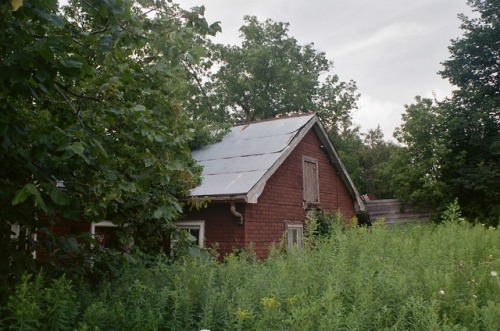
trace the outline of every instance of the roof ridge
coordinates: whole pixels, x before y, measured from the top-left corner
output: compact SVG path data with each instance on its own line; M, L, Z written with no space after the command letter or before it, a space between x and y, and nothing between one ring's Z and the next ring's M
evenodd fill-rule
M260 119L245 123L242 123L234 125L233 127L246 126L254 124L269 122L278 120L282 120L295 118L309 116L313 117L317 113L315 112L310 112L306 113L300 113L287 115L280 117L276 117Z

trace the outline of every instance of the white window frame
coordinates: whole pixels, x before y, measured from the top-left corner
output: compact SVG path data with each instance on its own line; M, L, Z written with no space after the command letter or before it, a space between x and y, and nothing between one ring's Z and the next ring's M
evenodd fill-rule
M319 175L319 163L317 159L307 156L303 156L302 159L302 163L303 185L303 199L306 204L319 204L320 202ZM317 201L309 201L308 198L309 198L306 194L306 187L308 183L306 179L306 163L312 163L316 165L315 179L314 179L316 183L316 193Z
M295 247L302 248L303 244L304 225L301 221L300 223L296 222L287 222L286 224L285 222L286 246L289 248ZM293 233L297 231L297 230L300 231L295 244L293 238Z
M10 226L11 232L15 233L13 234L11 234L11 239L17 239L19 237L20 231L20 225L18 224L11 224Z
M16 240L17 240L20 234L21 228L22 227L18 224L16 223L10 225L11 232L15 233L13 234L11 234L11 239ZM31 237L36 243L37 239L37 235L36 228L34 233L31 233ZM37 255L37 251L35 249L32 253L33 259L36 259ZM26 235L29 235L28 229L26 229Z
M199 239L198 239L200 248L204 247L205 237L205 221L201 220L191 220L187 221L179 221L174 223L175 226L182 229L195 229L199 230Z

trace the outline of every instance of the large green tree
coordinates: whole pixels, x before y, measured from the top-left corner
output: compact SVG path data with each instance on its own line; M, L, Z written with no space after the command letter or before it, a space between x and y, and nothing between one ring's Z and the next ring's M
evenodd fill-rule
M359 127L353 127L335 131L330 131L330 136L350 176L361 194L371 193L378 198L390 198L394 197L394 192L393 188L390 184L391 172L386 171L388 161L392 155L398 151L401 147L389 141L384 140L384 136L379 126L374 129L369 129L367 133L361 133Z
M211 60L215 69L207 83L203 84L202 95L197 109L199 116L235 122L243 122L297 113L316 112L328 128L347 127L351 125L351 110L355 108L358 97L355 82L341 82L336 74L332 74L333 63L326 58L325 54L316 50L313 44L299 45L298 41L288 34L288 24L268 20L261 22L256 17L246 16L244 25L240 28L242 40L241 45L227 45L215 44L211 46Z
M31 251L42 244L50 259L62 259L66 270L81 271L89 257L79 251L79 242L73 238L60 239L51 235L50 228L62 219L89 222L111 220L118 225L126 223L137 247L146 252L158 251L162 240L171 223L182 211L181 200L199 180L199 170L192 159L188 145L194 135L189 117L183 109L188 96L189 77L185 65L194 65L205 52L196 40L221 29L217 24L209 25L203 17L203 8L185 11L168 2L147 0L135 1L72 0L62 13L55 0L11 1L0 4L0 150L0 269L2 287L17 269L23 269L29 264ZM11 240L10 229L11 224L19 224L22 230L17 240ZM27 234L36 231L45 238L35 244Z
M211 56L199 66L190 70L197 83L195 87L199 92L190 101L193 118L206 118L216 122L238 123L298 113L316 112L327 129L329 134L357 187L363 192L374 192L381 197L390 196L391 192L379 174L380 170L395 146L384 141L380 129L370 130L365 142L360 136L359 128L352 125L352 114L359 96L354 81L342 82L337 75L333 74L333 63L326 58L326 54L316 50L313 44L299 45L298 41L289 35L288 24L267 20L263 22L252 16L246 16L245 25L240 28L242 41L241 45L227 45L213 44L209 46Z
M451 57L443 63L445 69L440 73L459 89L453 92L453 97L442 105L442 127L449 152L449 156L442 170L443 181L449 185L451 194L457 196L466 214L472 217L488 218L493 223L500 223L500 19L500 2L496 0L469 0L468 3L479 16L475 18L461 16L464 35L454 40L449 48Z
M403 116L404 123L394 135L406 147L394 156L387 171L392 173L392 184L400 197L414 201L434 202L439 207L450 203L457 197L465 215L470 219L497 225L500 220L500 47L500 3L496 0L472 0L468 2L480 16L472 19L461 15L463 36L454 40L449 48L451 57L443 63L444 69L440 74L457 87L451 98L438 102L428 99L417 98L416 103L406 107L406 112Z
M384 170L392 156L399 151L401 147L390 141L384 140L384 135L379 125L374 129L369 129L365 135L364 133L363 148L360 153L360 164L363 175L363 188L362 192L373 193L378 199L393 198L395 193L393 188L390 184L390 178Z
M390 156L390 160L383 171L389 179L388 184L397 197L415 203L419 202L436 203L444 199L445 187L442 181L441 171L443 162L446 162L446 148L442 139L441 120L438 105L431 99L416 97L416 103L405 106L405 112L402 116L403 124L395 131L394 135L398 142L404 147L397 150Z

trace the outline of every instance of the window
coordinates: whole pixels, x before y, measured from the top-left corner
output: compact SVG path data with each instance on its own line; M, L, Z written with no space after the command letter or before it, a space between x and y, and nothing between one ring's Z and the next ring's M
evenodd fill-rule
M319 203L319 192L318 169L318 164L317 160L309 157L303 156L303 199L305 203L310 204L315 204Z
M22 227L18 224L11 224L10 228L11 232L11 239L18 241L22 230ZM37 242L37 237L36 228L35 231L30 233L29 229L27 227L25 230L26 238L26 240L31 240L33 244ZM32 253L33 259L36 259L37 255L36 249L35 251L34 249ZM25 248L28 248L28 242L25 242Z
M126 244L118 230L121 229L115 224L110 221L104 221L100 222L91 224L91 233L94 237L98 245L102 248L110 248L120 250L129 250L133 244L132 241Z
M290 223L286 224L286 241L287 247L295 247L293 246L300 248L302 247L303 225L302 223Z
M184 229L189 232L189 234L195 238L197 242L195 242L197 246L202 247L204 246L204 241L205 235L204 237L205 228L204 221L179 221L181 222L176 222L175 225L179 228Z
M11 232L14 234L11 234L11 239L17 239L19 237L20 231L20 225L18 224L11 224Z

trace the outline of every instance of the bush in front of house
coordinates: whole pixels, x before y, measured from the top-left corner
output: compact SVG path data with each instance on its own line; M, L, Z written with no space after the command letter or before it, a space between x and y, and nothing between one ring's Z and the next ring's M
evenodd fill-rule
M25 277L5 307L1 307L2 325L5 329L20 330L129 330L133 329L150 330L329 330L346 329L359 330L470 329L493 330L500 324L500 255L499 234L497 230L450 220L442 224L410 225L398 227L375 227L370 233L364 228L346 228L318 238L314 244L284 253L276 249L266 261L260 261L235 254L228 255L223 265L213 259L183 258L173 264L161 258L151 267L139 266L127 268L118 278L93 286L73 283L63 278L45 283L41 276Z

